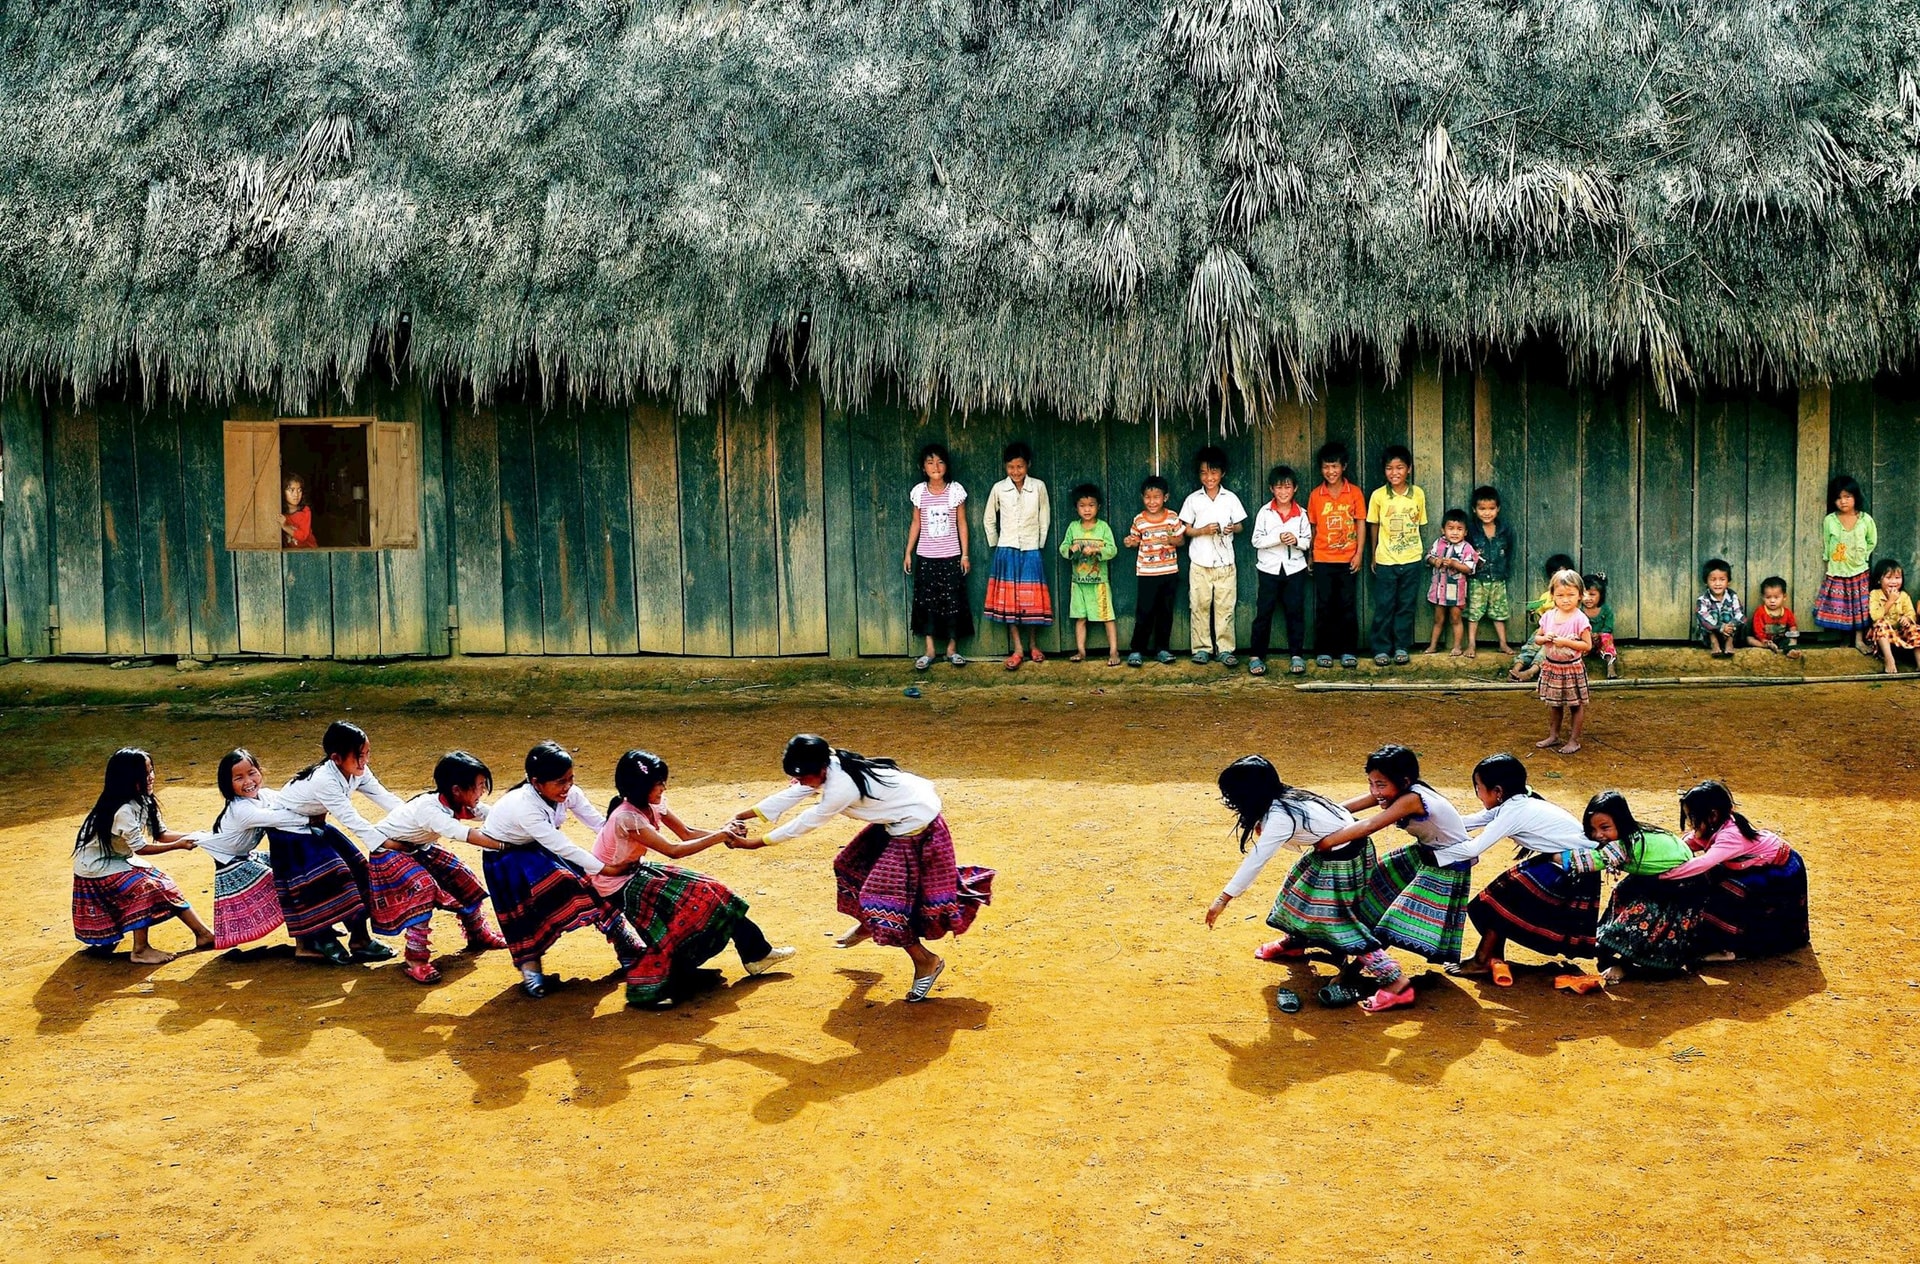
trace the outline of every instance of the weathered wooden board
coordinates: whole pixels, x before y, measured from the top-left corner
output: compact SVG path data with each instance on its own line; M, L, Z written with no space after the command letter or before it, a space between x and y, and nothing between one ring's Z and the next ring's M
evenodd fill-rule
M103 407L98 413L104 611L107 652L111 655L139 655L145 652L144 605L140 543L141 533L134 453L134 410L128 406Z
M191 550L188 539L180 447L180 409L171 407L144 415L134 426L134 447L140 530L139 550L144 598L143 617L145 653L184 655L192 653L189 576Z
M574 406L542 416L533 447L538 516L537 549L540 574L544 652L551 654L585 654L591 651L589 572L592 566L587 542L578 407Z
M692 655L725 656L733 654L732 584L727 509L724 415L718 409L703 415L682 414L678 419L678 440L683 572L685 653Z
M453 575L452 601L458 613L458 648L462 653L497 654L506 652L501 554L502 522L499 470L500 449L495 412L463 405L449 409L452 486L448 489Z
M1642 637L1680 641L1688 638L1696 581L1693 478L1695 450L1694 400L1683 396L1678 410L1666 407L1650 389L1644 396L1640 506L1639 578Z
M1584 422L1580 506L1581 565L1584 573L1600 572L1607 576L1607 603L1614 616L1616 636L1629 639L1638 635L1640 604L1638 580L1638 510L1639 502L1637 398L1631 389L1584 386L1578 391L1578 405Z
M343 659L373 658L381 655L381 552L372 550L339 550L331 553L334 656Z
M778 655L780 605L777 508L775 490L779 461L775 449L776 425L769 393L763 390L749 403L735 395L723 404L727 511L734 655L746 657Z
M635 654L639 648L635 592L628 442L629 419L625 410L595 405L580 413L581 465L587 560L586 571L593 654Z
M1793 606L1808 631L1813 631L1812 609L1825 572L1823 528L1830 460L1831 430L1831 390L1825 386L1809 386L1798 392L1798 411L1794 516L1794 560L1791 595Z
M189 554L183 566L188 582L192 651L197 658L237 655L241 647L239 612L232 556L226 541L224 411L208 402L196 401L185 405L179 412L185 531Z
M1746 514L1748 483L1747 454L1747 408L1745 396L1721 389L1702 390L1697 401L1695 571L1710 558L1722 558L1730 564L1733 587L1749 605L1754 594L1747 573L1746 542Z
M102 515L100 497L100 436L96 411L91 407L57 407L49 409L52 435L48 463L55 578L55 599L59 614L59 630L54 650L62 655L103 654L107 651L102 551Z
M1750 610L1760 603L1762 582L1771 575L1785 579L1790 601L1794 576L1797 429L1797 401L1791 393L1767 392L1746 397L1747 418L1746 495L1736 511L1746 530L1747 587L1742 594Z
M1472 514L1471 494L1478 484L1475 477L1474 426L1475 379L1473 373L1464 367L1455 365L1444 369L1442 375L1442 441L1445 494L1448 507L1460 507Z
M825 446L820 394L812 384L796 388L780 380L766 387L766 397L774 415L774 485L779 531L779 653L790 656L827 653L829 646L827 564L827 536L825 530Z
M851 546L858 516L853 500L852 468L853 446L849 419L845 410L831 403L820 406L823 430L822 486L823 492L822 514L825 540L825 609L828 653L835 658L852 658L859 654L858 579L856 560Z
M864 656L899 655L909 649L909 584L902 567L911 509L907 496L915 482L911 438L918 431L913 414L891 404L876 402L868 410L851 415L850 483L855 515L852 543L856 569L859 652ZM955 454L955 475L971 495L967 508L971 526L978 528L980 507L994 478L985 472L993 467L983 460L964 460L962 453L973 456L978 450L970 445ZM981 564L974 568L982 594L989 551L983 535L972 545ZM974 483L957 470L981 471Z
M395 469L385 472L387 482L405 479L405 485L395 489L400 497L411 497L412 546L383 548L377 555L381 601L378 651L382 658L429 654L432 625L445 625L443 596L436 607L428 598L429 575L437 571L444 592L445 558L441 550L439 525L430 521L434 513L441 512L439 477L428 478L427 466L430 453L436 466L441 439L436 412L429 425L427 395L415 384L407 383L389 391L378 407L384 435L396 435L405 440ZM383 454L395 446L391 439L382 439ZM404 513L395 516L404 525Z
M1564 553L1574 558L1578 567L1582 554L1580 535L1579 421L1576 400L1560 364L1544 357L1531 360L1526 366L1526 518L1530 560L1529 585L1520 591L1530 593L1539 591L1531 586L1543 577L1545 560L1553 553Z
M1901 561L1906 575L1905 588L1910 592L1920 592L1920 488L1920 394L1916 394L1920 381L1888 375L1876 381L1873 511L1878 539L1876 558L1888 557Z
M498 470L501 530L500 566L505 652L512 654L539 654L545 650L547 621L543 606L540 506L535 473L534 442L534 403L502 400L493 410L499 445ZM543 442L554 421L543 415L539 422Z
M1540 590L1540 566L1551 553L1570 550L1573 540L1550 543L1539 538L1528 523L1532 499L1527 484L1527 449L1530 420L1527 395L1528 382L1521 366L1506 358L1492 358L1482 367L1480 374L1486 399L1488 451L1486 477L1501 495L1502 519L1515 531L1516 545L1509 588L1516 605L1522 605ZM1525 636L1525 629L1517 615L1508 629L1511 637Z
M15 658L50 654L49 609L52 597L49 556L52 540L47 494L44 412L39 398L22 386L0 397L0 449L4 449L4 505L6 528L0 565L0 579L5 585L6 652Z
M683 564L676 419L671 409L649 400L634 404L628 414L629 481L632 502L634 584L637 608L637 636L641 652L679 655L685 649Z

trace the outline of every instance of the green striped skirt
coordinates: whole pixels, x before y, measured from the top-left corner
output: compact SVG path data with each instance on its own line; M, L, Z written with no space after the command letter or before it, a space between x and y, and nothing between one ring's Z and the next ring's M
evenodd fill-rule
M1327 854L1311 849L1297 861L1284 883L1266 922L1286 934L1289 943L1305 947L1322 947L1343 955L1357 955L1383 946L1356 908L1378 859L1373 841L1369 838Z
M1433 851L1422 844L1410 844L1380 861L1374 868L1354 910L1385 945L1407 949L1439 964L1460 961L1471 876L1470 861L1444 866L1436 864Z

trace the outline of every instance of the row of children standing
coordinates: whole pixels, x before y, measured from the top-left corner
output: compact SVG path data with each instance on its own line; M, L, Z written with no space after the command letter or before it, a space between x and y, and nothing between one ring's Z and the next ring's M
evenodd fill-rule
M556 742L539 742L525 756L525 777L489 809L491 770L467 751L451 751L436 763L433 788L404 801L384 787L369 767L370 741L358 726L338 720L324 732L322 758L276 791L265 787L265 765L244 747L222 757L215 777L225 805L209 830L190 834L169 829L160 817L152 759L143 750L125 748L109 758L101 794L77 832L72 852L74 929L82 943L105 951L131 935L134 962L159 965L171 957L150 945L149 928L176 916L194 933L197 950L234 948L286 929L298 959L342 965L387 961L396 954L371 936L405 936L404 974L423 985L439 981L428 937L437 910L458 916L469 951L510 950L527 996L539 1000L560 983L545 971L544 955L567 931L592 926L609 939L625 975L630 1005L668 1005L691 972L731 942L749 975L762 974L795 954L768 941L739 897L711 877L649 857L679 861L716 845L750 850L798 836L843 813L869 825L834 861L839 908L856 919L840 946L866 939L905 950L916 968L909 1001L927 1000L943 964L921 941L964 932L991 894L991 870L957 867L938 795L926 780L803 733L789 743L781 765L793 783L716 829L689 827L664 802L669 765L651 751L629 750L613 769L617 793L602 814L575 783L574 759ZM213 926L202 923L176 884L149 857L190 847L206 852L215 864ZM753 840L747 820L771 823L817 794L822 801L804 815ZM481 849L484 882L446 846L455 841ZM597 833L591 850L561 831L570 817ZM362 815L357 799L385 811L377 825ZM497 930L482 911L489 899L500 921Z
M1476 525L1463 510L1451 511L1430 549L1422 536L1429 514L1409 449L1395 445L1382 455L1383 485L1368 495L1347 478L1351 457L1343 443L1329 442L1317 454L1320 481L1302 502L1300 475L1284 464L1268 472L1269 498L1253 516L1251 538L1259 584L1248 670L1264 675L1276 614L1284 623L1293 674L1306 671L1306 592L1315 589L1317 666L1355 668L1360 650L1358 599L1363 559L1372 577L1374 613L1371 642L1376 665L1406 664L1414 649L1415 609L1422 595L1437 610L1430 654L1450 629L1453 656L1472 657L1479 620L1493 619L1504 652L1514 533L1499 521L1500 497L1490 486L1474 493ZM1075 514L1057 549L1071 565L1071 616L1076 624L1076 662L1086 658L1088 623L1105 624L1109 667L1122 664L1109 565L1123 546L1136 551L1136 622L1126 665L1175 661L1170 646L1181 546L1188 550L1191 661L1234 667L1240 662L1234 626L1238 584L1234 537L1246 531L1249 516L1238 496L1224 485L1230 462L1222 448L1207 446L1194 459L1195 489L1172 511L1170 484L1158 474L1143 480L1140 508L1120 540L1101 516L1105 500L1099 487L1083 483L1070 491ZM944 446L930 443L919 453L923 479L909 494L913 510L903 565L912 578L911 630L924 644L914 666L926 671L941 654L955 667L966 664L957 644L975 631L965 580L972 568L964 486L950 478L951 458ZM1044 549L1052 525L1048 487L1030 472L1034 455L1025 443L1012 443L1001 453L1006 476L989 491L982 519L992 559L984 615L1009 630L1008 671L1045 657L1021 632L1054 622Z

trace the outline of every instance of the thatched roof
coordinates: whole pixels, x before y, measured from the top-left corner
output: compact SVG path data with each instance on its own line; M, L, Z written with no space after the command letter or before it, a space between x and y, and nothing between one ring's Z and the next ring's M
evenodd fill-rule
M1129 416L1201 403L1218 384L1256 400L1336 358L1374 348L1391 364L1407 343L1468 354L1538 335L1590 368L1647 365L1660 380L1853 377L1908 360L1917 342L1920 20L1915 0L1377 0L893 0L677 3L629 0L366 0L287 5L259 0L0 0L0 376L69 379L83 391L136 365L180 391L266 390L296 400L332 373L350 377L406 322L413 364L487 389L537 362L575 392L673 391L696 406L729 374L751 379L807 314L810 362L833 395L852 399L886 376L915 398Z

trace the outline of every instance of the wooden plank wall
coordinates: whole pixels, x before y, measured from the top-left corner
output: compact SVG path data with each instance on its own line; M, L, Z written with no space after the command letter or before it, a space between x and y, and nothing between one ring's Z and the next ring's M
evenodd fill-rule
M322 412L372 414L420 428L421 548L375 552L235 552L224 549L221 428L225 420L273 417L271 408L43 399L19 390L0 399L6 467L0 542L0 646L7 654L381 657L465 653L908 656L909 579L901 570L918 449L936 439L953 451L953 475L969 489L973 609L981 609L990 562L981 512L1007 442L1026 440L1053 501L1047 566L1059 619L1039 640L1051 654L1072 648L1067 565L1056 553L1080 481L1102 488L1104 516L1122 536L1148 473L1167 476L1175 506L1194 488L1193 457L1210 442L1229 453L1229 486L1257 512L1271 465L1292 465L1305 495L1318 479L1315 451L1330 436L1351 446L1356 481L1373 488L1386 446L1409 445L1433 523L1491 481L1520 540L1514 597L1537 592L1543 560L1557 551L1606 574L1623 638L1683 639L1705 558L1724 556L1749 604L1767 575L1782 575L1804 620L1823 573L1819 534L1828 477L1845 471L1862 481L1886 554L1915 563L1920 538L1920 381L1897 377L1786 392L1706 390L1666 404L1644 379L1570 383L1557 356L1525 352L1468 370L1410 356L1390 383L1377 364L1326 381L1310 404L1283 403L1264 424L1224 427L1219 416L1079 426L1041 415L912 410L882 395L857 410L825 406L816 387L773 379L698 416L650 402L587 405L508 397L476 406L404 383L376 382ZM1135 591L1130 550L1112 564L1120 638L1131 636ZM1236 640L1247 646L1257 590L1251 550L1242 542ZM1005 632L984 624L962 651L987 660L1004 654ZM1174 648L1189 644L1184 584L1176 612Z

